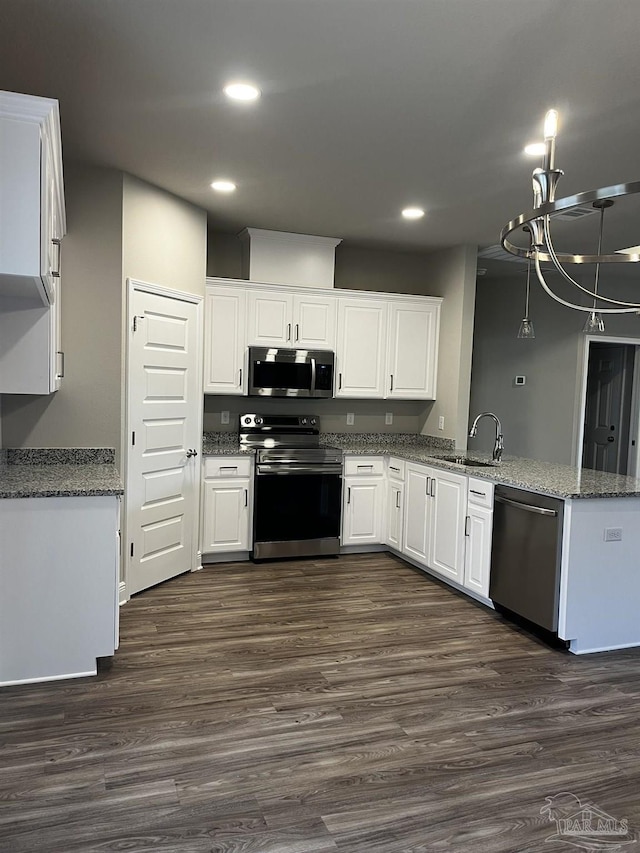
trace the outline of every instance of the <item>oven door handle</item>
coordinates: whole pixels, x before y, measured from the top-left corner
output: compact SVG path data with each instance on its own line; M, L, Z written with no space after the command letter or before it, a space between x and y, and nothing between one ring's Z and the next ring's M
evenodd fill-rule
M302 474L333 475L342 475L342 466L338 464L319 465L305 464L297 464L293 465L285 464L258 464L256 467L256 476L273 475L298 475Z

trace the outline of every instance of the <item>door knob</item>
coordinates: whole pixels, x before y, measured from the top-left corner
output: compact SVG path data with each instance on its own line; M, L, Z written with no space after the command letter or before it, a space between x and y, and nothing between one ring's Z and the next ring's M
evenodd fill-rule
M608 436L607 439L608 442L614 442L614 436Z
M198 454L197 450L195 449L189 449L186 454L187 458L191 458L197 456Z

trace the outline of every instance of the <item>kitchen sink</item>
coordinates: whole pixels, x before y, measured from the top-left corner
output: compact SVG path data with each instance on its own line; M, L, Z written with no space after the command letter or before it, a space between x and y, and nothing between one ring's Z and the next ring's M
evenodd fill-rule
M441 457L443 461L445 461L469 467L496 467L497 463L474 460L463 456L449 456L447 457Z

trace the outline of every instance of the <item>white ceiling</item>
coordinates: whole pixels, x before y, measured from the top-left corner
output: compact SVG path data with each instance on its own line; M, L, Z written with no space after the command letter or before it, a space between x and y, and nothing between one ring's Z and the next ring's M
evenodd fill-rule
M530 206L530 171L537 164L521 154L524 144L537 138L546 108L556 106L562 115L557 164L566 171L559 195L639 178L640 80L640 0L235 0L0 0L0 87L60 99L65 157L92 161L135 174L208 209L213 227L232 232L249 226L339 237L354 242L428 249L464 242L493 245L504 222ZM221 93L222 85L236 77L253 79L263 90L263 98L253 106L232 104ZM214 195L208 184L217 176L232 177L239 187L233 196ZM401 207L418 203L429 211L423 220L408 223L398 217ZM621 222L618 247L640 242Z

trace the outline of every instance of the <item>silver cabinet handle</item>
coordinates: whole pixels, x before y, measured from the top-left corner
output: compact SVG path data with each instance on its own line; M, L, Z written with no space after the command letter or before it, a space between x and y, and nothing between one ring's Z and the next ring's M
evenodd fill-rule
M348 487L347 492L348 490L347 500L347 504L350 504L351 500L351 487Z
M51 273L52 277L60 278L61 252L61 240L56 238L51 241L54 246L58 247L57 248L57 259L56 270L52 266Z
M357 470L373 470L374 467L373 464L358 464L357 466Z
M400 508L400 492L399 490L396 494L396 508Z
M238 387L242 388L242 379L243 371L241 367L239 370L239 374Z
M245 488L244 491L245 499L244 506L247 507L248 507L248 489Z
M395 472L400 473L400 469L396 467L392 466L389 466L389 469Z
M220 471L237 471L239 467L235 466L220 466Z
M342 373L339 373L339 380L338 389L341 390L342 386Z
M287 326L287 341L291 341L291 329L292 327L290 322Z
M430 491L430 495L432 498L435 497L435 490L436 480L435 478L431 478Z
M485 492L479 491L480 490L469 489L469 493L475 495L484 497L487 496Z
M299 339L299 324L296 324L295 327L295 341L297 342Z
M465 524L464 533L465 537L469 537L469 528L470 516L466 516L465 519Z
M57 374L57 378L64 378L65 374L65 355L64 351L57 351L57 355L61 356L60 363L61 368L59 373Z
M431 477L427 476L426 479L426 488L425 492L426 496L430 496L430 485Z
M390 390L392 393L393 389L393 375L391 375L390 378Z

